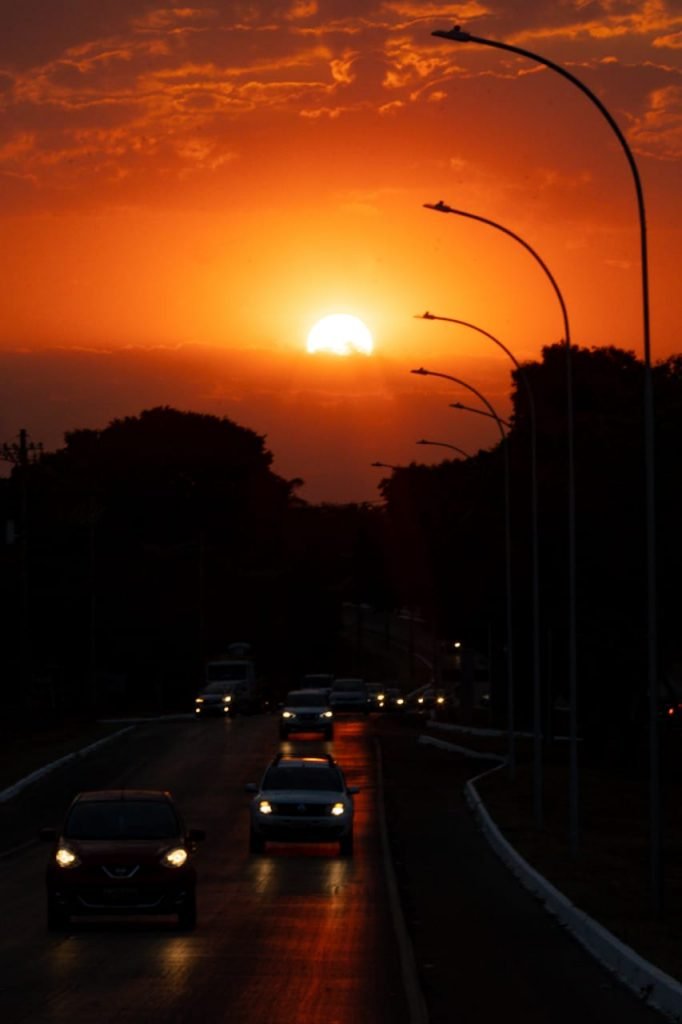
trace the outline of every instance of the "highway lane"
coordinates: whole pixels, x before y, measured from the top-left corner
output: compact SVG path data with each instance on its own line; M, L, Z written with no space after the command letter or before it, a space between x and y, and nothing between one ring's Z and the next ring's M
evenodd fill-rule
M20 816L8 808L16 832L18 816L27 835L59 820L73 790L105 785L170 788L190 826L205 828L208 836L197 857L199 922L196 933L182 934L170 919L77 923L61 936L45 932L43 869L48 849L35 845L0 861L0 898L5 926L0 931L0 1018L7 1024L58 1022L211 1022L294 1024L320 1020L328 1024L403 1024L407 1019L406 1002L395 968L398 958L388 907L377 824L374 749L366 720L339 720L334 743L291 741L279 744L275 717L261 716L224 721L160 723L141 727L44 784L40 782L17 798L25 802ZM243 783L257 780L276 748L312 751L332 749L352 784L362 787L356 799L356 854L352 860L340 859L335 846L272 846L265 857L248 856L248 800Z

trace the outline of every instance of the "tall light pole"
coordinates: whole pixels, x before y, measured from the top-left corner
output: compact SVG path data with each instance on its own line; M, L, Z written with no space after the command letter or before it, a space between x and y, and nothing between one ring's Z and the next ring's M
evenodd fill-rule
M419 445L428 445L444 447L453 450L460 454L465 458L471 458L470 454L457 446L447 442L424 439L420 439L415 443Z
M543 789L541 676L540 651L539 547L537 459L537 431L535 401L527 372L510 349L491 333L472 323L462 320L425 312L422 319L447 322L473 330L492 341L511 361L517 370L525 391L530 416L531 462L531 555L532 633L533 700L534 763L533 778L533 808L536 828L543 828Z
M409 372L420 375L439 377L453 382L472 392L483 403L487 411L483 413L494 419L497 424L500 435L504 461L504 499L505 515L504 520L505 562L506 618L507 646L507 711L508 733L508 775L511 780L515 779L516 769L514 707L515 690L513 666L513 638L511 548L510 483L509 458L506 429L503 421L487 398L472 385L452 375L428 370L422 367Z
M576 570L576 523L575 500L574 410L571 332L566 304L561 290L549 267L532 245L514 231L492 219L452 207L440 201L433 204L424 204L425 208L474 220L492 227L513 239L529 253L544 273L552 288L559 303L563 325L566 360L567 484L568 508L567 512L568 600L568 667L569 711L569 841L572 855L577 856L579 829L579 791L577 717L577 655ZM541 770L536 764L536 779Z
M19 654L20 660L19 673L21 700L25 709L30 709L31 663L30 626L29 621L30 607L29 550L29 526L28 471L31 464L40 461L43 453L43 443L30 440L27 430L22 428L19 433L18 443L14 441L0 445L0 458L13 464L17 472L20 491L20 521L19 534L21 563L19 625Z
M653 377L651 362L647 229L643 189L637 165L628 143L614 118L602 102L583 82L564 67L538 54L511 44L472 35L455 25L450 31L436 30L431 35L457 42L471 42L511 52L543 65L566 79L579 89L599 111L617 138L629 166L635 188L639 225L643 329L645 486L647 625L647 672L649 708L650 867L653 907L660 912L663 902L661 865L661 831L659 765L656 595L655 476Z

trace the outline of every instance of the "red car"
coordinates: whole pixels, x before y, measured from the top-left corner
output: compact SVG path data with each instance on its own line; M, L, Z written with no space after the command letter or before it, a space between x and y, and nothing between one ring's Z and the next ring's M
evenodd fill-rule
M196 873L192 860L199 841L205 838L203 830L185 828L170 792L155 790L116 790L85 791L73 799L60 829L44 828L40 838L54 842L46 870L48 930L66 929L72 916L161 914L176 915L182 930L191 930L196 924Z

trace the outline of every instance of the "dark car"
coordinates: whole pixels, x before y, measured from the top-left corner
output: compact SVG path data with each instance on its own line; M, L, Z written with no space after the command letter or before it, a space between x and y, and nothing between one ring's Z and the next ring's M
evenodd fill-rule
M343 771L329 754L312 757L280 754L268 765L260 785L250 783L246 785L247 791L255 794L251 803L250 853L264 853L266 841L285 842L338 842L341 856L350 856L353 851L353 795L359 791L357 787L347 787Z
M195 699L195 715L199 718L203 718L215 716L224 717L234 712L235 696L234 683L227 681L214 681L205 685Z
M291 733L321 733L330 741L333 737L334 728L333 719L333 713L329 705L328 691L324 689L300 689L289 692L281 708L280 715L279 730L280 738L287 739Z
M407 707L407 701L400 688L394 687L384 687L377 696L376 701L377 710L381 712L396 713L405 711Z
M47 902L47 926L51 931L66 928L71 917L78 915L177 915L179 926L186 931L196 925L196 873L192 860L198 842L204 838L204 831L185 827L170 793L165 790L118 790L84 791L72 801L61 828L44 828L40 838L54 842L46 870Z

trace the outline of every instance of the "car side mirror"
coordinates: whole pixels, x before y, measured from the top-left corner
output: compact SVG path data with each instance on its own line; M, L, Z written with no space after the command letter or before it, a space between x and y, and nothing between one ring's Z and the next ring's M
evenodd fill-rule
M55 841L57 837L57 829L52 827L46 827L40 829L39 837L41 841Z
M244 787L246 792L254 793L258 792L258 786L254 783L246 783Z

